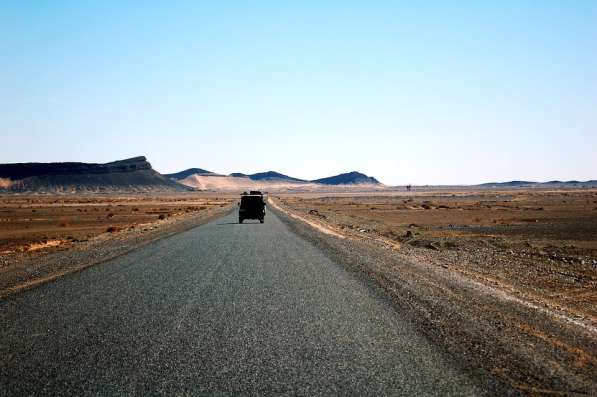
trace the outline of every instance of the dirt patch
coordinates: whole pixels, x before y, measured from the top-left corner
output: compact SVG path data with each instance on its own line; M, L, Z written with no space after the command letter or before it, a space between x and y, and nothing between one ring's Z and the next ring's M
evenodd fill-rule
M46 248L49 248L56 247L67 242L67 240L51 240L47 241L43 241L35 243L32 243L27 247L27 251L34 251Z

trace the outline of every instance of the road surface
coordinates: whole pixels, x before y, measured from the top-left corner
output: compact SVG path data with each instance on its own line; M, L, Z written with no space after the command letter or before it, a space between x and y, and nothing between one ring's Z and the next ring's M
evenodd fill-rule
M310 243L297 236L271 211L264 224L254 223L237 224L235 213L183 233L166 238L100 265L0 301L0 395L45 394L71 395L222 394L328 394L483 395L482 387L459 368L458 364L423 337L407 319L379 294Z

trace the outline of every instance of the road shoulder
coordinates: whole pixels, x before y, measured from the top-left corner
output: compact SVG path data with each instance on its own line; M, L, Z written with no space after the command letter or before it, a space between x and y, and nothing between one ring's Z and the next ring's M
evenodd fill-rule
M480 379L491 379L496 392L506 387L524 394L591 395L597 391L595 376L597 365L593 352L597 350L597 340L591 331L565 321L561 321L547 313L503 297L497 297L482 285L469 282L450 270L411 259L381 241L349 238L338 238L302 221L289 209L272 206L281 219L296 233L316 245L342 265L382 291L402 313L407 313L427 337L460 361L465 369Z

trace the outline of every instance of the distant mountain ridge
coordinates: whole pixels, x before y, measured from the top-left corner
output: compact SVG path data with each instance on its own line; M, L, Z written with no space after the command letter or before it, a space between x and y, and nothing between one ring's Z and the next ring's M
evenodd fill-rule
M579 181L574 180L568 181L563 181L553 180L546 182L522 181L491 182L487 183L483 183L475 186L492 187L531 187L546 186L544 187L555 186L553 187L560 186L564 187L567 186L597 186L597 180Z
M189 188L163 176L153 169L150 164L144 156L100 164L96 163L67 162L55 163L26 163L0 164L0 190L5 191L28 192L113 192L174 191L187 191Z
M307 180L293 177L274 171L268 171L251 174L236 172L232 173L226 176L233 178L247 178L252 181L271 182L286 182L300 184L340 185L359 185L363 184L376 185L382 185L377 179L356 171L341 174L329 177L312 180ZM193 175L204 176L225 176L198 168L192 168L178 173L165 175L181 181ZM198 172L193 172L193 170L198 170Z

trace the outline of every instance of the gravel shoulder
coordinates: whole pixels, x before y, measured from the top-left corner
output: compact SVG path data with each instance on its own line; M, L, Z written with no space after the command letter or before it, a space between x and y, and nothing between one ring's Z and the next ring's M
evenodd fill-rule
M488 277L478 277L461 271L437 251L433 250L432 255L420 254L425 250L398 249L400 245L384 238L368 237L366 233L346 233L321 219L300 214L276 201L277 206L270 206L297 234L310 241L365 280L381 288L401 312L408 313L412 319L428 337L460 360L463 366L482 377L489 377L524 394L533 395L597 395L597 333L591 322L533 300L528 296L514 293L501 283L495 283ZM345 234L343 239L321 231L321 227ZM320 226L315 228L303 220ZM459 257L451 262L458 263Z

